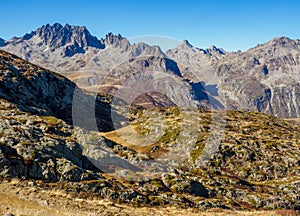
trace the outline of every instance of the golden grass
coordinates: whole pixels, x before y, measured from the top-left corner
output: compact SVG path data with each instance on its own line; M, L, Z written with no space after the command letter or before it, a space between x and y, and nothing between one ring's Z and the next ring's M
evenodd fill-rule
M300 124L300 118L289 118L284 120L292 122L294 122L298 124Z
M225 216L229 215L238 216L266 216L289 215L296 215L295 213L284 211L253 211L249 212L237 211L226 211L219 209L213 209L207 212L201 212L195 209L178 209L175 207L165 207L149 208L143 207L137 208L129 206L116 204L106 200L90 198L91 199L81 199L72 197L61 190L52 189L46 190L38 190L33 187L18 186L18 181L16 180L11 182L4 182L0 184L0 215L3 215L9 212L17 216L26 215L30 216L32 215L67 216L74 215L72 216L91 215L117 215L124 216L122 215L142 216L155 215L166 216L178 215L195 216Z
M148 151L148 146L152 143L149 143L149 138L148 138L143 135L139 133L137 133L135 126L131 125L130 125L114 131L113 131L105 133L101 133L101 135L110 140L121 145L132 149L140 153L144 153Z

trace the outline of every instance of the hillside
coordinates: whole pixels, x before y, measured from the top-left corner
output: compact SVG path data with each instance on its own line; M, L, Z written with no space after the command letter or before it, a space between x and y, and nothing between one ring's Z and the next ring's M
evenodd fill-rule
M269 210L288 209L299 210L300 135L299 124L257 112L233 111L212 111L204 109L185 107L167 106L146 108L134 105L127 107L122 100L113 99L79 90L73 82L62 76L25 61L1 50L0 55L0 135L0 174L6 182L13 178L18 178L17 188L27 184L32 189L41 190L45 189L61 190L69 196L87 200L89 196L98 200L105 199L117 203L140 207L171 206L183 208L193 208L204 211L211 209L232 210ZM91 100L96 106L91 106Z
M211 113L200 112L202 130L198 135L194 148L190 150L188 157L186 163L182 164L173 163L172 158L166 157L168 164L161 155L173 151L177 141L173 134L179 124L167 129L164 135L151 148L141 149L135 146L127 147L105 139L100 134L93 132L85 135L78 129L74 129L63 122L53 117L38 116L28 113L20 112L14 105L2 100L1 105L1 122L2 126L0 172L2 176L41 180L48 182L70 182L62 184L66 193L77 194L83 198L92 194L99 199L102 197L116 202L127 203L142 206L152 206L163 205L196 207L203 210L212 208L231 209L299 209L298 195L299 183L299 126L273 117L257 113L247 113L232 111L226 114L224 137L220 143L219 150L212 155L208 154L206 141L209 137ZM132 125L147 125L139 122L142 118L133 121ZM177 145L177 151L186 151L187 147ZM206 159L206 165L198 163L202 158ZM114 140L109 133L103 135L108 139ZM167 121L170 121L177 116L169 116ZM51 184L59 189L61 184ZM164 166L168 166L168 170L161 170Z

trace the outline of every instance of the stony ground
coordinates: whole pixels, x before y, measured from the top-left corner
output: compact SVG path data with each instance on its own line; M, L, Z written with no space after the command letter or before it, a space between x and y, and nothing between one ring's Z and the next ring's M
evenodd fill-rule
M141 207L166 206L174 206L184 208L192 207L204 211L217 208L232 210L244 210L263 209L267 210L286 209L299 209L299 203L299 125L259 113L241 112L227 112L225 116L221 113L201 112L197 113L201 124L192 148L188 145L184 148L190 152L186 158L178 158L172 162L172 158L166 158L169 170L160 170L165 164L156 162L163 155L173 151L178 143L187 143L193 130L187 135L178 135L178 131L183 127L188 128L189 120L181 121L180 113L175 108L161 109L160 114L155 111L156 116L160 115L167 124L164 134L150 145L143 148L137 145L128 146L117 140L118 132L103 134L108 139L103 138L99 132L84 133L83 130L77 129L56 118L49 116L39 116L20 111L16 106L6 101L0 100L1 110L0 169L0 174L5 177L27 179L42 179L46 188L52 187L50 182L61 182L63 188L71 194L83 199L91 196L100 199L108 199L116 203L121 203ZM148 116L153 110L144 110L142 114L134 113L139 117L132 121L131 125L141 136L145 136L161 124L154 123ZM209 131L216 125L224 130L223 139L218 143L213 139L209 142ZM153 173L139 168L148 163L152 164L148 169L153 169ZM215 145L219 145L219 152L209 152ZM103 170L114 163L109 173L102 173ZM91 163L92 159L97 157L98 168Z
M180 215L194 216L199 215L223 216L227 215L242 216L278 216L283 215L296 216L296 212L292 211L242 211L229 211L218 209L214 209L204 212L193 209L180 209L173 207L164 207L148 208L144 207L138 208L126 205L116 204L108 200L98 199L80 199L73 196L60 189L43 189L38 186L39 185L33 186L31 181L21 181L16 179L4 180L2 179L0 186L0 216L10 212L16 216L34 215L73 216L77 216L87 215L92 216L101 215L138 216L159 215L163 216Z

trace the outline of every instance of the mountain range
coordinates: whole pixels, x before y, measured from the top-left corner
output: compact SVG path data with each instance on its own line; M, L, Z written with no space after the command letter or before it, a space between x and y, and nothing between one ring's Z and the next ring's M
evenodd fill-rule
M202 49L195 47L185 40L175 48L163 52L159 46L152 46L142 43L132 44L124 37L110 33L101 39L91 35L85 27L56 24L51 25L47 24L19 38L15 37L8 40L0 39L0 49L10 52L24 59L64 75L81 87L91 91L107 94L117 94L121 96L123 92L129 92L133 87L128 80L140 80L137 88L136 84L134 90L145 95L147 91L148 105L152 106L168 104L175 104L180 106L207 107L214 109L232 109L258 111L280 117L291 118L300 117L300 89L299 78L300 70L299 65L300 41L283 37L275 38L270 41L243 52L227 52L223 49L212 46L206 49ZM128 101L132 97L137 95L130 95ZM153 92L160 93L159 97ZM141 83L147 83L144 87Z

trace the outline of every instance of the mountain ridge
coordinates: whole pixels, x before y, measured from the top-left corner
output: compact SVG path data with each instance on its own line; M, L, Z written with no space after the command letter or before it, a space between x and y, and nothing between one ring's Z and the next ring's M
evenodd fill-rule
M99 40L96 36L92 36L90 32L88 30L86 26L82 26L74 25L66 23L67 24L63 25L59 23L53 23L52 25L48 23L40 27L39 27L35 30L25 34L24 36L18 37L13 36L13 37L9 39L5 39L1 38L0 39L1 42L14 40L18 39L22 39L27 40L35 34L37 33L41 34L43 31L51 29L52 30L58 31L67 29L72 30L81 29L94 39L96 39L102 43L103 46L105 42L106 43L111 45L115 42L117 42L125 39L129 42L128 40L119 33L113 34L115 33L110 32L105 35L104 38L99 38ZM202 50L218 50L222 52L230 52L234 53L239 52L246 52L250 49L252 49L263 44L267 44L272 42L274 43L281 44L285 44L286 42L299 41L299 39L292 39L286 36L277 36L261 44L257 44L255 47L249 48L243 51L238 50L236 51L226 51L222 48L216 47L218 46L212 45L207 48L200 48L193 45L186 39L184 39L181 43L181 44L185 44ZM93 46L92 43L91 46ZM96 44L95 47L97 47Z

